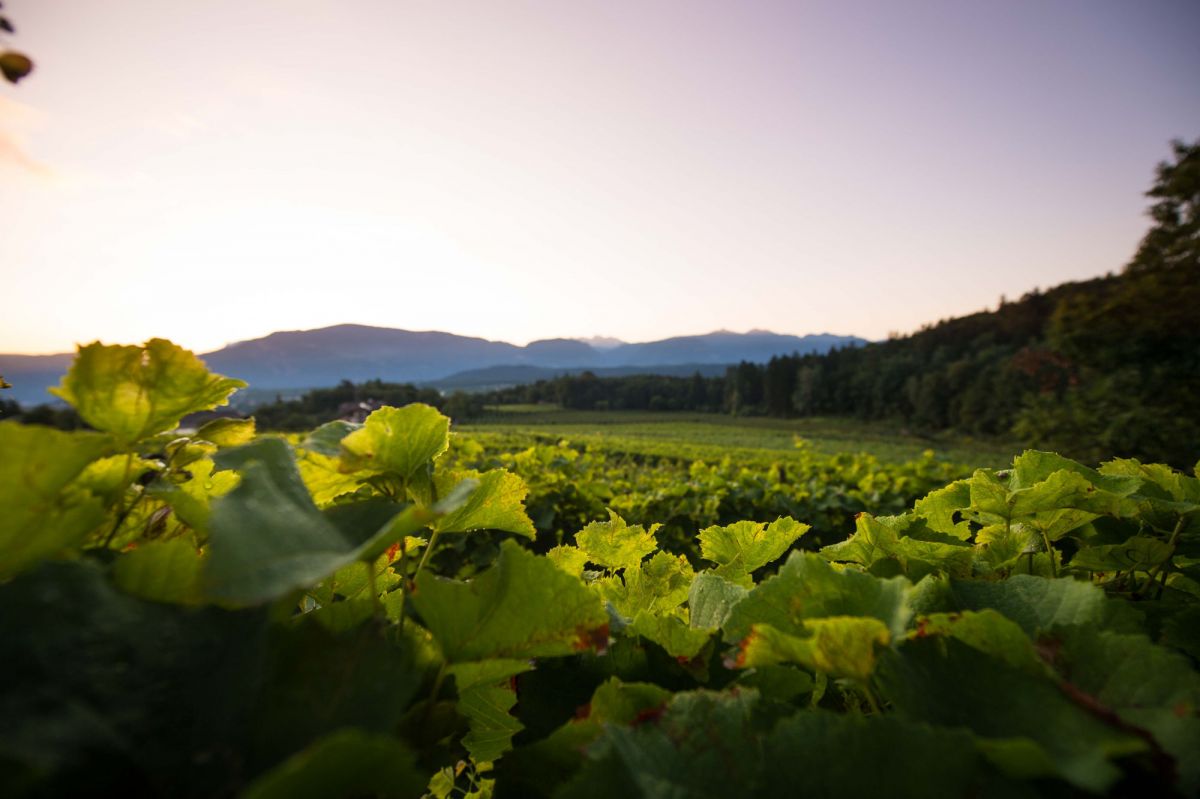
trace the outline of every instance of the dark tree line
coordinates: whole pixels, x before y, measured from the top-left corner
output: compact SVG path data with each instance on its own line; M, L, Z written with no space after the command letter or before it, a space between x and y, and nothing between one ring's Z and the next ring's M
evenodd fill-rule
M408 384L389 383L376 379L357 384L344 380L334 388L311 390L295 400L276 399L274 403L259 406L253 411L258 428L264 430L305 431L337 418L361 422L369 412L383 406L401 406L415 402L422 402L438 408L454 419L466 419L477 415L482 409L482 397L458 392L445 396L435 389Z
M673 377L654 375L640 375L600 378L589 371L577 375L565 376L490 392L483 396L485 404L552 404L575 410L681 410L719 412L724 410L724 377L705 378L698 373L690 377Z

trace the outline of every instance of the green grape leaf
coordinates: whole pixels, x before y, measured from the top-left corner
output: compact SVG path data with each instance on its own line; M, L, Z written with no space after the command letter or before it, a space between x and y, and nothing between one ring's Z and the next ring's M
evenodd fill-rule
M190 477L179 484L162 480L153 481L146 489L148 495L166 503L180 520L196 531L206 532L211 504L214 499L226 495L236 487L240 481L239 475L230 469L215 471L215 463L210 459L204 459L188 465Z
M452 664L494 658L522 658L568 654L591 648L595 636L606 635L608 617L599 598L577 578L565 573L547 559L527 552L511 539L502 542L497 563L467 583L421 573L410 601L440 645L445 658Z
M121 554L113 564L113 582L124 592L146 600L183 604L198 603L201 599L200 581L204 559L193 543L183 537L170 540L146 543L131 551Z
M655 711L644 723L627 726L607 724L602 740L587 752L594 760L564 787L559 796L721 797L759 795L754 789L761 780L765 763L755 728L756 691L746 689L732 694L702 691L677 693L663 711Z
M215 459L218 466L237 468L242 480L235 490L213 502L208 522L210 551L203 578L207 594L214 598L237 604L250 604L272 600L291 590L310 587L354 560L374 560L391 543L419 530L437 517L437 509L404 508L382 500L332 507L323 513L316 508L299 476L290 448L283 440L262 438L241 447L220 452Z
M985 609L981 611L967 611L960 613L935 613L917 619L916 629L909 633L908 638L920 638L939 635L950 636L976 649L1001 660L1013 667L1039 676L1045 672L1045 667L1038 655L1033 643L1019 625L992 609Z
M947 727L967 728L984 739L1027 739L1049 755L1038 761L1054 767L1054 774L1085 790L1104 793L1122 774L1110 760L1147 751L1146 741L1120 726L1112 724L1063 692L1051 677L1030 674L952 637L928 637L907 640L897 653L889 649L881 659L875 681L900 717Z
M580 577L587 563L587 554L576 547L569 545L558 545L547 552L548 559L565 572L576 577Z
M588 557L588 561L609 569L620 569L639 563L643 557L657 549L655 533L661 525L653 524L648 531L640 525L627 525L623 519L613 511L609 509L609 521L590 523L575 535L575 543Z
M257 688L260 698L253 708L256 760L265 764L281 761L308 745L315 739L350 726L367 733L396 734L398 722L428 686L434 665L427 659L420 633L411 623L403 629L363 623L340 632L328 630L307 614L290 624L272 624L266 669Z
M950 591L959 610L980 610L991 608L1017 624L1031 637L1060 626L1095 625L1123 631L1140 628L1140 613L1119 601L1108 599L1102 589L1090 583L1071 579L1053 579L1024 575L1017 575L1000 582L974 581L952 581Z
M0 693L0 745L7 778L22 766L33 782L27 795L83 796L99 792L128 774L153 793L169 795L217 795L238 781L263 675L267 621L264 610L232 612L212 607L187 607L140 600L117 589L107 578L105 569L88 557L48 563L0 585L0 660L4 665L5 690ZM235 757L197 757L197 753L231 753Z
M536 531L524 508L524 500L529 490L522 478L504 469L493 469L481 474L472 471L462 472L444 472L434 477L439 497L448 492L464 479L478 480L479 486L459 509L440 518L434 525L435 530L442 533L462 533L487 529L509 532L533 539L536 535Z
M703 629L717 629L724 625L733 607L749 593L749 589L710 572L704 572L696 575L689 591L688 600L691 626Z
M252 441L256 434L256 427L254 418L239 419L235 418L219 418L207 422L197 429L195 437L212 443L221 448L225 448L243 445Z
M60 386L50 391L74 406L81 418L94 428L111 434L126 448L139 440L176 428L182 416L226 404L230 394L247 383L211 373L194 354L164 339L152 339L143 346L108 346L96 343L80 347L76 358Z
M509 713L517 701L517 694L510 686L486 685L476 687L460 695L456 707L458 712L467 719L470 727L468 734L462 738L462 743L475 762L492 762L511 750L513 736L524 729L524 725Z
M967 732L909 722L890 715L867 717L818 711L799 713L783 720L764 741L764 757L768 764L762 796L887 797L894 799L925 799L929 797L962 797L980 795L979 783L981 779L976 744Z
M102 499L106 505L111 506L123 497L127 489L144 475L163 467L160 462L127 454L110 456L93 461L82 471L74 483L75 487L85 490Z
M1031 450L1027 450L1014 460L1010 488L1016 490L1032 487L1046 480L1058 472L1065 471L1078 475L1097 488L1119 496L1127 496L1138 491L1142 483L1138 476L1106 473L1103 468L1099 471L1086 467L1079 463L1054 453Z
M192 463L201 459L211 457L219 448L211 442L183 437L173 440L165 446L165 454L168 462L172 469L181 470Z
M1080 692L1101 706L1115 711L1126 722L1151 732L1162 747L1173 757L1180 776L1180 786L1186 795L1194 795L1200 787L1200 765L1195 756L1200 747L1200 677L1185 656L1153 643L1145 635L1117 633L1084 626L1063 630L1043 641L1043 648L1052 653L1051 663L1069 683L1073 692Z
M454 677L458 693L457 712L468 720L470 731L463 739L463 744L476 762L491 762L512 749L512 737L525 727L509 713L517 699L516 692L509 683L510 679L533 668L531 661L506 659L457 664L449 667L448 673Z
M746 638L754 624L767 624L784 633L801 636L805 634L805 622L810 619L841 616L867 616L881 620L892 637L902 637L911 613L907 599L910 583L903 576L884 580L853 569L838 569L813 553L793 552L778 573L759 584L732 608L723 627L725 642L736 643Z
M1134 536L1119 544L1082 547L1072 559L1069 564L1072 568L1087 571L1115 572L1128 570L1141 571L1148 571L1172 556L1174 549L1165 542L1145 536Z
M891 638L888 627L878 619L869 617L837 616L804 621L804 636L791 635L778 630L768 624L754 624L750 633L741 643L736 665L740 668L767 666L790 662L836 678L848 678L865 682L875 670L877 648L888 646Z
M105 519L102 500L71 485L91 463L111 450L111 441L107 436L91 433L69 433L39 426L1 422L0 431L0 505L5 510L0 515L0 577L12 576L40 560L76 546Z
M914 512L925 520L930 529L967 541L972 535L970 521L958 518L963 510L970 507L970 483L966 480L958 480L928 494L914 504Z
M369 796L405 799L421 795L428 777L418 769L415 754L402 742L388 735L369 734L357 729L346 729L326 735L257 778L242 793L243 799L323 799L336 796Z
M661 711L672 696L671 692L651 683L622 682L617 678L611 677L594 690L589 703L578 709L575 717L556 729L548 736L532 744L519 747L499 764L504 771L502 782L509 790L534 794L548 792L572 776L584 762L584 754L590 744L603 733L605 724L630 724Z
M588 719L597 723L631 724L644 711L664 706L671 699L672 693L652 683L623 682L613 676L596 688L588 707Z
M672 657L690 659L695 657L704 647L712 636L712 631L689 626L686 615L679 612L653 613L644 610L636 613L627 631L647 639L659 645Z
M914 520L909 516L876 518L866 513L860 513L856 518L856 532L847 540L821 548L820 555L832 561L855 563L875 572L881 563L894 560L891 574L897 570L915 581L935 571L963 577L970 575L975 552L971 546L921 540L901 535Z
M621 575L617 575L595 582L603 598L612 604L623 616L631 618L641 611L660 613L672 610L687 600L694 573L686 558L659 551L648 560L628 566Z
M316 451L300 448L296 453L296 460L299 473L315 504L319 507L326 507L339 498L359 491L363 486L363 482L372 475L365 472L357 472L345 473L340 470L340 459Z
M716 573L738 582L744 582L753 571L779 558L796 540L810 529L808 525L799 523L789 517L781 517L769 524L744 521L723 527L715 526L703 530L698 536L703 557L718 564Z
M362 428L362 424L353 423L342 420L334 420L318 427L307 435L297 446L302 449L318 453L335 459L341 455L341 441L349 434Z
M340 441L343 472L366 471L383 474L392 474L407 480L426 468L448 449L450 419L434 408L422 403L413 403L400 408L384 407L371 413L361 428L347 434Z

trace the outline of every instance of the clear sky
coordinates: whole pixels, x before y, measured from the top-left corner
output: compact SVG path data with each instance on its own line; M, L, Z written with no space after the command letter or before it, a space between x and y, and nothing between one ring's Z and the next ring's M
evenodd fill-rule
M449 0L5 0L17 32L7 43L35 58L36 72L18 86L0 85L0 352L52 352L83 341L134 342L161 335L201 351L279 330L348 322L447 331L512 341L600 334L643 340L719 329L851 333L873 338L997 304L999 297L1121 269L1145 229L1143 193L1171 138L1200 137L1200 5L1195 0L874 2L579 0L453 2Z

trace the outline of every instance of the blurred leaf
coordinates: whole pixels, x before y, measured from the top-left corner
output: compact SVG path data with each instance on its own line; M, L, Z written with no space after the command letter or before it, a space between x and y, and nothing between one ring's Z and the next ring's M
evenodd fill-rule
M150 542L119 556L113 566L113 582L124 592L146 600L184 604L197 602L201 600L200 581L203 559L193 543L181 537L173 540Z
M210 551L203 580L209 596L242 605L268 601L296 589L310 587L345 565L360 559L374 560L389 544L420 529L437 516L436 511L402 506L381 500L332 507L324 513L317 510L302 482L287 444L280 439L258 439L253 443L219 453L215 459L218 466L236 468L242 476L238 488L214 501L208 523Z
M69 433L33 425L1 422L0 429L0 505L5 510L0 515L0 577L13 575L39 560L81 543L86 535L105 519L102 501L86 491L73 489L69 486L90 463L112 449L109 437L93 433Z
M0 73L11 83L15 84L32 72L34 66L32 61L26 56L13 50L0 53Z
M194 354L164 339L152 339L144 346L108 346L97 343L81 347L70 369L59 387L50 391L71 404L86 422L99 430L112 433L121 444L128 446L144 438L176 428L183 415L225 404L229 395L247 383L211 373Z
M1048 754L1037 761L1053 767L1053 772L1042 776L1058 776L1085 790L1103 792L1119 778L1120 771L1111 760L1148 750L1145 741L1132 732L1110 724L1070 698L1048 676L1035 676L953 638L928 637L907 640L898 653L886 656L879 665L878 683L901 717L947 727L967 728L986 739L1027 739Z
M406 799L421 795L428 778L418 770L415 755L401 742L390 736L366 733L353 729L345 729L320 739L256 779L242 794L244 799L325 799L329 797L369 796Z
M228 418L218 418L203 424L196 432L195 437L212 443L222 448L238 446L251 442L256 434L255 420L251 418L244 419Z

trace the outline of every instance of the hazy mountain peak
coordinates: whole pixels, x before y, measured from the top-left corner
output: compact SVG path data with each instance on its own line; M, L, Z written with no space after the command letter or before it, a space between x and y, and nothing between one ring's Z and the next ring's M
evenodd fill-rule
M590 337L578 337L574 340L579 341L599 350L606 350L618 347L626 343L625 341L614 337L608 336L595 335Z

